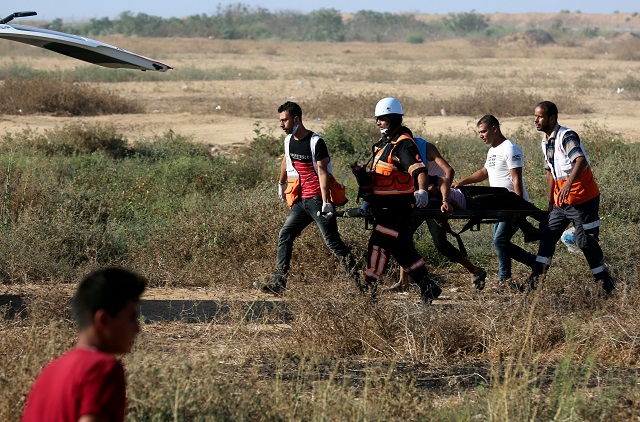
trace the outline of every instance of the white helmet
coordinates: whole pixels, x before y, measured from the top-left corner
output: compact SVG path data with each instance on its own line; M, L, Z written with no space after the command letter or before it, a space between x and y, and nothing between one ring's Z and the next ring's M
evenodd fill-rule
M382 99L376 104L375 111L375 117L382 116L392 114L404 115L403 110L400 102L396 98L388 97Z

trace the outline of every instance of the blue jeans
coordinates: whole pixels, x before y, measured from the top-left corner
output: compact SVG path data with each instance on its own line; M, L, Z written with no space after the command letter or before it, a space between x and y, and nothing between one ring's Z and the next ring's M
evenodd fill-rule
M279 234L279 238L276 262L276 268L274 276L274 282L286 281L286 277L290 268L290 263L293 250L293 244L295 240L308 225L315 221L323 237L326 244L342 264L347 272L353 271L356 263L348 248L342 240L339 234L335 215L331 220L317 214L322 208L322 201L321 197L314 197L300 200L293 205Z
M510 242L513 236L519 228L514 226L511 222L499 222L494 224L494 245L498 258L499 269L498 276L500 280L506 280L512 276L511 268L512 260L513 259L530 267L534 266L537 256Z

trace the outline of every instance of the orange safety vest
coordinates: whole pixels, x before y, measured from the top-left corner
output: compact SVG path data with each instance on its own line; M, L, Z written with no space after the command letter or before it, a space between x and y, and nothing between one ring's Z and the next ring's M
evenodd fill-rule
M301 193L301 188L299 175L294 166L289 154L289 147L292 135L288 135L284 141L285 156L287 177L287 185L285 192L286 202L290 208L300 199ZM336 206L341 206L347 203L346 190L344 186L336 180L332 173L332 167L330 161L327 166L327 170L330 175L330 200ZM320 136L314 132L312 135L310 144L314 169L317 175L317 163L315 157L315 148Z
M426 166L421 162L412 165L407 172L400 170L393 161L393 151L402 140L410 140L415 143L410 136L403 134L393 141L381 148L377 148L374 152L374 157L372 169L373 181L373 195L388 195L411 194L415 191L414 179L412 175L415 170ZM385 160L381 159L385 151L389 152Z
M554 201L558 207L563 204L558 203L558 195L559 191L566 182L575 165L575 162L571 162L564 149L562 142L564 135L572 129L565 127L559 126L554 142L555 144L553 161L549 160L546 150L548 140L544 139L541 144L545 160L555 181L554 192ZM580 148L588 165L574 182L570 190L566 203L571 205L575 205L583 203L598 196L600 192L591 170L590 164L583 145L582 140L580 140Z

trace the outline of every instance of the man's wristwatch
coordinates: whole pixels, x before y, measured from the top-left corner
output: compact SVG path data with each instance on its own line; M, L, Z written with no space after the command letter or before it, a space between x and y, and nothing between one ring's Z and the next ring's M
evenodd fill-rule
M451 198L449 197L445 198L444 197L443 202L445 202L451 204Z

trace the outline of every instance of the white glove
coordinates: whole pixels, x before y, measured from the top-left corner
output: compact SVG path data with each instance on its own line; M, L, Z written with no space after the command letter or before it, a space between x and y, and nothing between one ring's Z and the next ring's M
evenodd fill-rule
M321 211L321 216L326 217L324 218L330 219L333 217L334 213L334 207L332 203L323 203Z
M287 183L278 183L278 196L280 200L286 202L286 197L285 192L287 185Z
M360 213L363 215L367 216L372 214L373 212L373 208L369 202L364 200L360 207Z
M420 189L413 193L416 201L416 205L418 208L422 208L428 205L428 193L426 190Z

